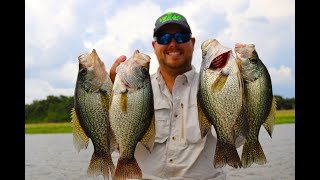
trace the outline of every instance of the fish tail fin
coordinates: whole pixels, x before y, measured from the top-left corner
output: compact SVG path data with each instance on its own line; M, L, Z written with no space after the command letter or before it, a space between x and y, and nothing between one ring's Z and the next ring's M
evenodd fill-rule
M267 162L266 157L261 146L259 141L246 141L243 146L242 158L241 159L244 168L250 167L253 163L255 163L261 165L266 163Z
M227 164L235 168L242 167L241 161L235 146L234 144L224 143L223 144L218 140L217 142L215 155L214 162L214 168L226 166L225 165Z
M99 175L103 175L104 179L109 179L114 173L115 167L114 165L110 154L104 155L98 155L98 154L94 152L92 155L90 163L87 171L87 175L91 177L97 176Z
M115 171L113 178L114 180L118 180L135 179L142 179L142 172L135 158L127 158L119 157Z

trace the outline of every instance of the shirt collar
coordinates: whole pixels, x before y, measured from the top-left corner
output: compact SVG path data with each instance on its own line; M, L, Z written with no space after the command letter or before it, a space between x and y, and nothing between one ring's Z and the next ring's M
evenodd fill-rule
M195 73L195 68L192 64L192 69L191 70L184 73L183 76L184 74L187 78L187 82L190 83L191 83L194 77Z
M187 83L191 83L194 77L196 70L195 72L195 68L192 64L192 69L188 71L181 75L184 76L185 76L187 80ZM164 83L163 77L162 76L160 72L160 68L159 67L155 75L158 82L160 83Z

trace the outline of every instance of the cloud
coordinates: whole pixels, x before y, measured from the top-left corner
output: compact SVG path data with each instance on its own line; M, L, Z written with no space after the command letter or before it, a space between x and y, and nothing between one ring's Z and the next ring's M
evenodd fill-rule
M273 67L269 68L268 69L269 72L271 77L272 83L273 85L277 85L292 86L294 83L294 74L291 68L287 67L282 65L277 69Z
M26 55L25 60L25 67L28 68L34 65L35 64L35 60L30 56Z
M71 83L69 82L73 82L74 87L76 82L78 70L78 63L77 61L73 62L68 61L63 65L62 66L57 73L57 76L54 78L57 78L62 81L64 81L69 84Z
M294 1L290 0L277 1L273 0L263 0L259 1L249 0L230 0L226 1L212 0L204 0L195 2L186 0L179 0L172 2L144 0L139 2L128 0L119 2L114 0L97 0L93 2L86 0L74 0L58 1L48 0L44 1L38 0L28 0L24 3L26 8L25 35L26 56L25 54L26 83L26 103L33 99L45 98L50 93L57 95L70 92L74 87L78 69L77 58L81 53L90 52L94 47L108 70L118 56L125 55L129 58L136 49L151 56L150 73L156 72L158 63L151 44L154 25L156 18L167 11L175 11L181 13L187 18L192 30L193 35L196 39L193 62L197 70L200 70L201 58L201 43L208 38L217 38L221 44L232 48L236 42L251 43L255 44L260 57L273 74L273 78L277 86L287 83L289 87L294 90L294 61L295 23L294 19L295 13ZM276 73L286 73L285 68L289 68L290 75L279 77ZM295 95L290 90L285 92L289 97ZM27 84L36 82L40 84L31 86ZM276 91L283 91L279 87ZM287 82L291 78L291 84Z
M25 95L25 103L28 104L32 103L34 99L35 100L39 100L46 99L47 96L50 95L59 95L72 96L74 92L74 88L57 88L53 87L50 83L41 79L31 79L27 78L25 81L25 91L27 92Z
M261 0L257 1L255 0L251 0L250 3L247 13L248 15L252 17L257 16L265 16L273 19L277 18L288 17L294 16L295 12L295 1L293 0L280 0L282 1L274 0Z
M28 43L42 47L43 50L47 50L54 46L59 38L58 38L60 34L70 32L75 25L75 22L73 14L73 8L76 1L72 0L58 1L48 0L44 1L36 0L29 0L25 2L26 10L26 30L29 35L30 32L33 36L26 36L26 40Z
M116 12L105 19L105 25L106 33L99 40L95 41L85 41L85 46L87 49L91 49L95 48L101 57L104 61L107 67L111 67L111 66L116 58L122 55L126 55L128 58L132 55L135 49L139 49L140 51L145 53L153 50L151 45L152 37L152 30L154 26L154 20L161 14L160 7L150 1L140 1L140 2L130 6L124 6L122 7L124 10Z

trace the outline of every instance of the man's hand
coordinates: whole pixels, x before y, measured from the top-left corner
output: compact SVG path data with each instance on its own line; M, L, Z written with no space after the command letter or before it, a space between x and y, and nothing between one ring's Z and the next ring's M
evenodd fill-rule
M120 63L125 61L126 60L126 56L124 55L122 55L116 59L110 70L109 74L112 81L113 82L114 82L116 74L116 69Z

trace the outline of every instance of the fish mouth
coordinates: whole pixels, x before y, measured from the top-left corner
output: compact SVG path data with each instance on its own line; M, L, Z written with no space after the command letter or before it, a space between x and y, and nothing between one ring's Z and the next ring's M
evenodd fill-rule
M80 69L87 68L99 68L104 69L105 67L104 63L101 61L95 49L93 49L91 53L85 53L78 56L79 66Z
M235 46L236 50L238 48L242 48L246 46L245 44L240 43L236 43Z
M85 53L83 54L78 57L79 65L80 69L91 67L93 64L93 59L90 54L91 53Z
M79 72L83 75L81 76L86 76L85 79L87 79L89 83L90 84L94 84L95 87L99 87L105 82L107 75L108 77L105 67L104 63L101 61L98 55L95 50L94 48L91 53L85 53L78 56L79 66Z
M215 41L217 40L213 39L209 39L205 41L204 41L201 46L202 54L202 56L205 56L209 48L209 45Z
M226 47L221 44L215 39L208 39L201 44L202 56L203 61L202 65L202 69L209 69L207 68L215 69L222 68L226 65L227 61L231 55L231 48Z
M206 56L208 52L210 56L213 56L212 60L221 55L227 52L230 52L231 50L230 48L226 47L219 43L217 39L208 39L201 44L202 56Z
M246 44L236 43L235 46L235 50L237 57L238 57L243 60L244 59L249 58L250 54L252 54L252 53L255 49L255 45L253 44Z

